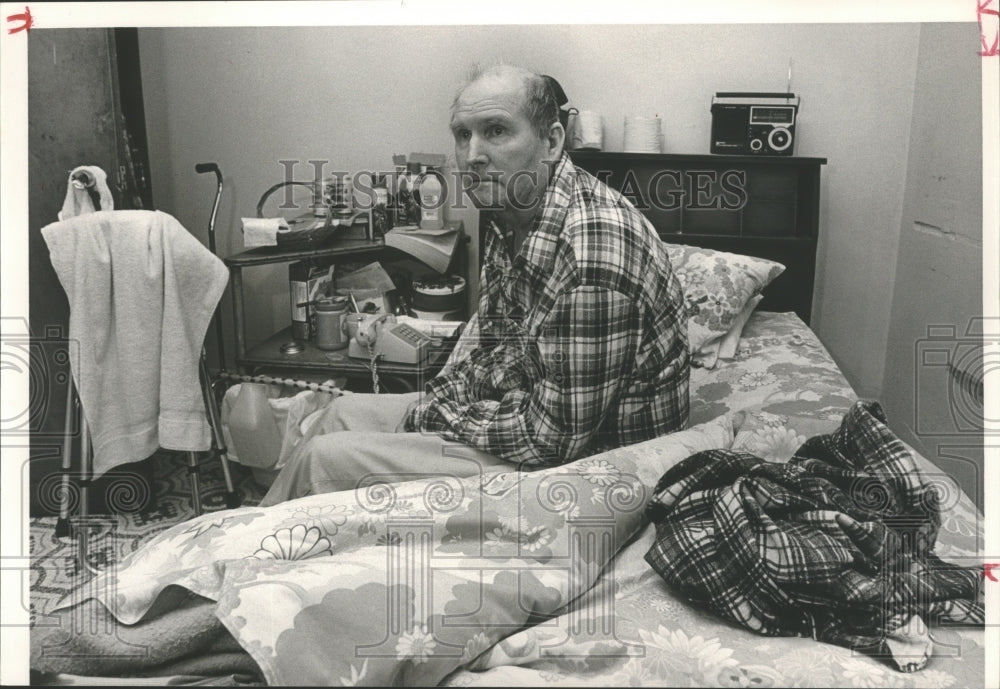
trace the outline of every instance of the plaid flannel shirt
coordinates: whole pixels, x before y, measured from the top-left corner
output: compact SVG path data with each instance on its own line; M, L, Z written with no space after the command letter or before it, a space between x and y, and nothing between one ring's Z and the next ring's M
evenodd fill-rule
M660 480L646 511L657 526L657 539L645 556L651 567L689 599L705 605L723 617L759 633L774 636L807 636L895 661L902 671L920 670L928 660L907 646L894 648L891 639L915 635L923 626L908 624L915 615L927 624L983 625L984 617L980 569L943 562L933 552L940 523L939 496L933 482L924 479L907 447L888 428L882 407L874 401L858 401L849 409L836 432L808 439L787 464L773 463L743 452L713 450L697 453L668 470Z
M486 232L479 307L480 341L469 357L427 383L430 396L413 409L406 421L406 430L432 432L516 463L553 466L603 450L642 441L683 428L687 422L689 359L682 290L655 229L631 203L586 172L575 167L565 152L554 166L541 211L516 257L512 260L497 222L484 212Z

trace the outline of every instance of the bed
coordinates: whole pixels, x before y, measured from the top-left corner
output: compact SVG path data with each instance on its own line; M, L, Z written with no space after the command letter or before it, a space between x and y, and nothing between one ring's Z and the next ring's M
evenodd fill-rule
M808 438L834 431L857 400L854 392L797 309L766 308L767 290L782 273L760 250L748 255L671 242L671 257L691 304L689 333L698 365L691 370L691 427L681 432L532 473L492 472L467 479L441 477L389 485L374 480L355 491L308 497L261 510L252 504L206 514L158 531L116 564L71 592L61 611L46 609L33 633L32 670L86 676L147 676L163 683L502 686L983 686L985 659L983 630L947 628L935 632L935 652L924 670L903 674L883 660L809 638L761 636L717 616L670 588L645 559L657 535L645 509L663 473L698 452L740 449L772 462L786 462ZM981 562L982 520L971 501L925 459L913 453L923 473L945 486L936 553L960 563ZM104 632L85 636L70 632L74 621L89 620ZM721 279L731 300L703 298L722 289L710 280ZM37 674L36 682L54 680L54 674Z

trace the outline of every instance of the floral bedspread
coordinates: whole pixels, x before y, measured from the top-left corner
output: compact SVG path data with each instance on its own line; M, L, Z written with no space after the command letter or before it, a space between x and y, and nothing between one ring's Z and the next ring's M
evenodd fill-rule
M727 623L690 604L671 592L643 558L655 539L655 527L647 524L610 564L589 592L560 611L558 616L507 637L467 667L449 676L446 686L558 686L887 687L982 687L984 683L984 633L976 630L932 629L936 653L923 671L903 675L886 664L850 650L804 638L777 638L758 636ZM742 409L747 415L731 446L771 460L786 461L808 436L833 431L856 396L816 336L792 313L757 312L747 323L735 361L722 362L714 370L692 369L691 386L692 424ZM936 552L944 558L973 565L982 549L982 520L972 503L946 478L941 479L942 527ZM915 456L932 483L942 473L922 456Z
M721 621L674 596L643 559L656 532L642 514L654 485L666 469L697 451L738 446L774 460L786 460L807 436L834 429L855 396L815 336L792 314L757 314L749 321L736 361L692 371L692 429L535 473L493 472L463 480L444 477L391 485L374 482L355 491L307 497L265 509L249 507L207 514L170 528L90 586L123 624L153 617L166 589L175 585L217 602L215 614L256 662L269 684L342 685L445 685L866 686L983 686L983 634L941 630L938 652L924 671L905 676L870 658L808 639L760 637ZM964 498L943 506L943 557L975 555L981 536L976 512Z
M214 613L259 666L268 684L321 685L434 685L518 630L541 623L590 590L619 550L645 524L644 509L657 480L667 468L700 450L728 447L734 439L734 419L726 416L695 428L558 467L531 473L495 472L460 480L444 476L398 484L372 483L356 490L307 497L266 508L247 507L207 514L172 527L129 556L119 568L100 574L87 588L124 624L151 624L183 589L217 602ZM60 672L82 674L66 666ZM73 645L76 654L87 647Z

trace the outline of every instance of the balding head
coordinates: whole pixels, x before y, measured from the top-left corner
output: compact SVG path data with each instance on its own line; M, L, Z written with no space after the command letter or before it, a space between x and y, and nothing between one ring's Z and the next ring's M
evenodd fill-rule
M487 66L475 65L470 71L463 86L458 91L452 105L453 112L465 90L475 84L485 83L498 92L517 94L522 112L526 116L540 138L546 138L553 123L559 122L559 107L555 94L544 77L534 72L518 66L500 63Z
M479 208L502 209L511 223L528 222L537 211L551 173L550 168L562 155L565 133L560 122L554 94L544 78L521 68L507 65L497 65L485 70L477 70L452 104L450 125L455 142L456 161L460 171L466 174L464 187Z

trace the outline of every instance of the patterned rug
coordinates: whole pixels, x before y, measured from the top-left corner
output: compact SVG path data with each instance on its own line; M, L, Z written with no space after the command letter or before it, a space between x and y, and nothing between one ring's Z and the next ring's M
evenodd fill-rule
M160 532L195 516L184 453L165 453L156 455L145 461L152 463L152 507L144 511L90 516L87 520L91 525L86 561L92 569L103 570L114 565ZM31 627L45 623L46 613L54 607L63 596L94 576L93 572L80 566L75 538L56 536L57 517L38 517L30 519L29 538L31 576L29 610ZM207 512L225 509L225 482L219 461L206 462L201 471L202 509ZM263 492L247 468L230 462L232 478L243 505L255 505L262 499Z

